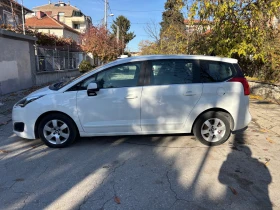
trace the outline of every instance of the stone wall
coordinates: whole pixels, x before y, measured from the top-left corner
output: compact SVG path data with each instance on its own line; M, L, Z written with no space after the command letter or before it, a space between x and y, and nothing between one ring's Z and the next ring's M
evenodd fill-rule
M249 81L250 89L252 94L261 96L267 99L275 100L279 102L280 102L280 86L278 85L269 84L261 82Z
M31 87L35 82L35 76L36 68L34 50L34 46L36 39L35 37L27 36L4 30L0 29L0 95L2 95Z

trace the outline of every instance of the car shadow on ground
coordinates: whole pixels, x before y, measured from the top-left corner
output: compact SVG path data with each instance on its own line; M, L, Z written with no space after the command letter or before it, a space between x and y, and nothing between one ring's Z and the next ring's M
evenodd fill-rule
M271 176L266 166L251 156L250 145L250 139L243 133L236 133L230 141L223 145L215 147L208 147L195 140L193 135L158 135L81 138L69 148L61 149L53 149L45 147L40 141L18 140L11 137L13 152L20 152L20 145L24 148L24 152L0 160L1 171L5 171L5 176L1 176L0 191L2 207L6 209L22 208L31 209L41 208L66 209L224 209L230 207L236 209L271 209L272 205L268 193L268 186L271 181ZM8 143L4 147L9 150Z

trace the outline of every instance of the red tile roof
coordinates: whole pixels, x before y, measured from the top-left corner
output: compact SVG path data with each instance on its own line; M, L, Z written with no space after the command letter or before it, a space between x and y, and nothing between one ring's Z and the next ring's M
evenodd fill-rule
M65 29L72 32L79 34L80 34L79 32L63 23L51 17L46 14L40 19L38 19L37 16L36 16L26 19L26 26L35 29Z

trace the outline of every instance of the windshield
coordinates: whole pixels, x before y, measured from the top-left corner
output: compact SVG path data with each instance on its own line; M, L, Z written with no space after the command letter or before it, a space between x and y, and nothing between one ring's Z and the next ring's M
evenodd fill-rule
M74 81L77 80L82 77L92 72L93 71L95 71L102 67L104 68L109 65L111 65L117 61L113 61L113 62L108 63L104 65L99 66L81 75L79 75L75 77L71 77L67 79L66 79L63 81L58 82L51 85L48 87L52 90L58 90L69 84Z
M63 81L58 82L51 85L48 87L52 90L58 90L69 84L74 81L77 80L85 75L90 73L92 71L98 69L96 68L92 70L83 74L79 75L75 77L71 77L66 79Z

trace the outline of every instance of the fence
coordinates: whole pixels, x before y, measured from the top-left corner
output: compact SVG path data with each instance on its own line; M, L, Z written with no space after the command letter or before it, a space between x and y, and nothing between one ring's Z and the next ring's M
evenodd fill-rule
M79 64L82 60L84 57L84 53L80 52L71 52L70 49L61 49L63 50L45 48L41 47L37 47L35 51L36 51L37 69L38 72L47 71L55 71L66 70L77 69Z

